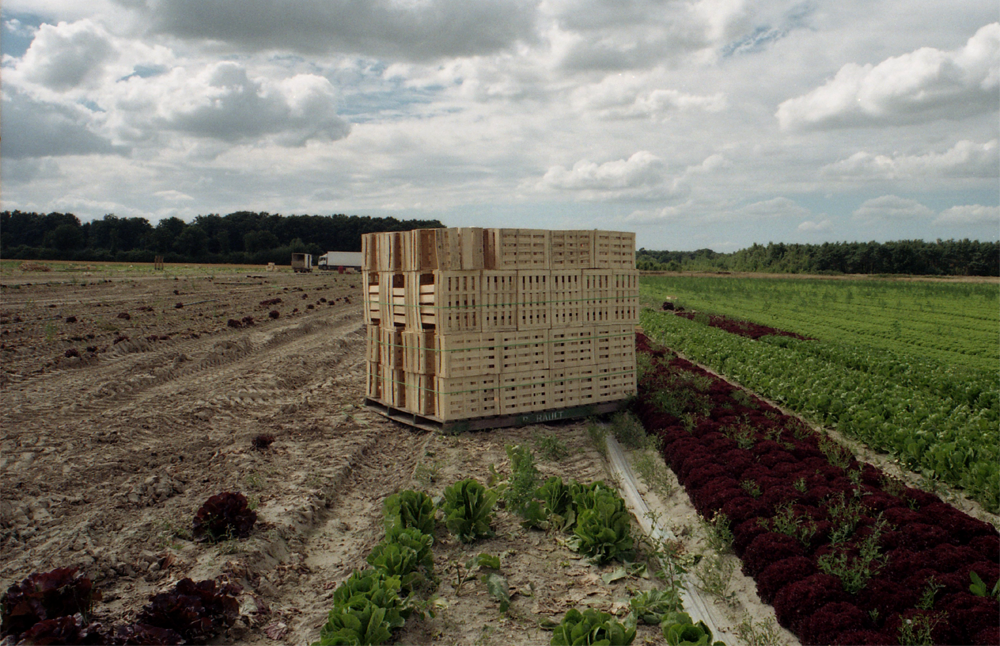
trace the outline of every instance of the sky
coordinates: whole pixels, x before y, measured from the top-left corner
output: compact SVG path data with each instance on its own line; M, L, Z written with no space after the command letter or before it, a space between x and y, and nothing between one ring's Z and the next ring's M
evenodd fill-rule
M994 1L956 0L436 0L4 0L1 9L0 210L74 213L83 221L115 215L160 220L243 210L312 215L346 214L441 220L444 225L635 231L639 248L730 252L757 243L937 239L1000 240L1000 12Z

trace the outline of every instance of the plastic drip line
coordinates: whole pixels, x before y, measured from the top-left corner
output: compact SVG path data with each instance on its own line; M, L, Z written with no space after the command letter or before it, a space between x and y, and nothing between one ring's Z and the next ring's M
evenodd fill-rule
M610 435L606 435L606 443L611 469L619 484L623 498L645 533L656 541L668 540L677 541L676 537L669 529L661 528L649 515L649 509L638 490L633 473L616 439ZM699 595L695 582L690 574L683 574L685 585L679 590L685 613L689 614L694 622L703 621L713 634L720 637L723 631L719 628L726 620L714 610L714 606Z

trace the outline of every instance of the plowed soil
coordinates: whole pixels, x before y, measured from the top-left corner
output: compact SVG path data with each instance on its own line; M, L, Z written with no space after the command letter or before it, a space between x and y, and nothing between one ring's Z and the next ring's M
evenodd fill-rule
M131 621L152 596L184 578L229 580L242 586L240 620L216 643L299 644L316 641L332 602L332 593L382 537L382 500L402 488L422 489L435 496L457 479L509 474L504 446L552 436L569 450L562 460L537 459L540 472L588 482L609 476L583 422L451 436L408 429L364 409L365 339L359 276L237 270L178 273L162 272L5 273L0 304L0 585L4 590L32 573L77 565L103 595L94 615L106 628ZM515 516L500 509L494 522L495 538L464 546L439 527L434 548L439 600L435 617L409 622L398 637L404 643L539 644L551 637L537 626L542 619L558 620L569 607L593 607L625 615L629 593L655 585L654 580L631 577L608 584L600 577L613 569L593 567L567 548L559 535L521 529ZM225 491L242 491L256 509L258 520L249 539L211 545L191 540L193 515L210 496ZM504 614L477 579L458 586L459 567L481 551L499 555L514 601ZM674 491L666 521L692 552L700 549L698 522L683 493ZM756 618L767 617L737 572L727 599L735 617L747 610ZM658 628L641 626L637 643L661 642ZM268 449L254 449L252 439L265 434L276 437Z

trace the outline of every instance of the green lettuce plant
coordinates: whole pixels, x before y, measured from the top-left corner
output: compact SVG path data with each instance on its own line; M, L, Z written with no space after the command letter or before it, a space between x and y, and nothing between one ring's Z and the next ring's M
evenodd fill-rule
M415 528L424 534L433 537L435 525L435 507L431 499L426 493L410 490L405 490L389 496L384 500L383 511L387 533L395 526L399 526L403 528Z
M626 617L624 622L617 621L611 614L587 608L582 612L572 608L565 615L559 625L554 628L550 646L596 646L627 645L633 642L636 632L635 618L631 614Z
M487 489L475 479L465 479L457 482L445 489L442 507L445 517L445 523L450 532L456 536L463 542L470 542L482 537L492 537L494 533L490 526L492 519L492 512L497 499L497 494Z

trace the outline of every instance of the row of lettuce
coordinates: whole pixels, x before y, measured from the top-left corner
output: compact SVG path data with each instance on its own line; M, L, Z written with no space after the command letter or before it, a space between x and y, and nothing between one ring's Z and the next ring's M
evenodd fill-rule
M935 362L842 343L771 336L755 341L673 315L646 310L640 315L643 329L686 356L795 411L816 422L824 424L879 451L892 454L912 470L963 489L992 513L1000 512L1000 406L995 375L953 371Z
M997 372L997 334L1000 329L1000 289L996 284L942 283L876 280L847 281L721 277L662 277L644 276L640 284L640 295L654 302L669 300L691 309L740 318L813 337L891 351L901 356L927 357L947 366Z
M586 485L554 477L527 491L512 480L533 476L530 470L520 469L501 490L489 489L474 479L461 480L446 488L438 505L424 492L408 490L388 497L384 503L385 538L367 556L369 567L355 571L333 591L333 606L314 646L349 644L380 644L388 641L413 616L433 615L439 578L435 577L433 547L438 509L449 532L464 544L493 536L494 506L500 498L523 519L523 528L572 533L567 543L597 564L634 559L636 542L631 530L631 517L618 493L600 481ZM552 631L551 646L568 646L578 644L632 644L639 622L660 626L667 643L676 646L712 645L711 631L701 622L694 623L683 610L677 589L653 590L638 594L630 600L631 612L621 621L609 613L590 608L568 610L559 624L545 626ZM465 571L459 575L458 586L479 576L490 597L499 602L499 611L506 612L511 602L508 583L501 573L500 557L482 552L465 564ZM531 458L522 451L514 455L531 468Z
M641 371L635 410L649 433L659 436L664 458L677 475L699 513L729 539L745 573L755 579L760 598L773 605L777 620L807 644L994 644L1000 642L1000 535L993 526L963 513L932 494L910 487L859 461L848 450L763 401L714 376L640 334L637 347Z

